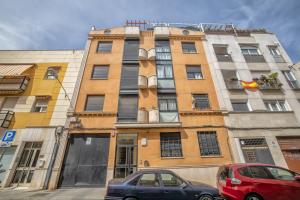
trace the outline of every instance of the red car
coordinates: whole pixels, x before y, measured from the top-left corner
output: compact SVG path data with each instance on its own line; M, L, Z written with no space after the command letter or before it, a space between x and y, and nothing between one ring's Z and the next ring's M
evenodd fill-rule
M220 167L217 176L217 185L219 189L220 193L228 199L233 200L300 200L300 176L296 173L284 168L266 164L259 164L255 163L251 164L247 163L248 164L231 164Z

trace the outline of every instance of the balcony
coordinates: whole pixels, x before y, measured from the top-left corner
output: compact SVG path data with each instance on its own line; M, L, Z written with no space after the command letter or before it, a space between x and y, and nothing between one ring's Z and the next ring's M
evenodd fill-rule
M151 109L148 111L143 108L138 110L138 114L137 119L136 121L126 122L121 122L115 123L116 128L162 128L175 127L179 127L182 125L179 121L178 113L176 112L161 112L160 113L158 109Z
M282 87L281 84L271 84L265 83L261 85L259 85L259 89L262 90L281 90Z
M14 112L12 111L5 110L1 110L0 113L0 124L2 128L8 128L10 125L14 115Z
M143 89L147 88L148 84L147 85L148 80L147 82L147 77L142 75L139 75L138 78L138 88Z
M244 54L244 57L247 63L262 63L266 62L263 55L254 55Z
M18 94L24 92L26 89L30 79L26 76L2 76L0 79L0 94Z
M239 80L233 79L231 80L225 80L225 84L227 89L230 90L242 90L244 89Z
M153 48L147 51L146 49L140 48L139 51L139 60L155 60L156 56L155 48Z
M230 54L217 54L216 56L218 61L221 62L232 62L232 58Z
M155 75L151 75L153 76L149 76L148 79L148 88L151 88L149 89L153 88L157 88L157 76Z

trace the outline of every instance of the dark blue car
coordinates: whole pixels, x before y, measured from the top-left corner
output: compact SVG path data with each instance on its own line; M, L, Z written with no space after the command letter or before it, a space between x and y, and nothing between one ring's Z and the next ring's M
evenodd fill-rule
M112 179L108 184L105 200L221 200L225 199L221 197L217 189L211 186L207 185L203 183L187 181L181 178L173 172L169 170L143 170L134 173L124 179Z

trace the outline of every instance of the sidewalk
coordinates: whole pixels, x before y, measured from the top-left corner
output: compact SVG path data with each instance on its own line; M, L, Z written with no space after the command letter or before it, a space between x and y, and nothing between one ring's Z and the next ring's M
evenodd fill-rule
M48 200L103 200L104 198L105 193L106 189L104 188L73 188L69 189L59 189L52 191L43 190L35 191L24 190L10 189L6 189L0 190L0 200L39 200L43 199Z

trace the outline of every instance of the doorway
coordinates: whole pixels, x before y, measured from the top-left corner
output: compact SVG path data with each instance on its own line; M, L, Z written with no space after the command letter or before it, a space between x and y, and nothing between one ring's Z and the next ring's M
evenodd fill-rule
M26 142L19 161L13 178L12 181L12 186L29 186L32 180L38 159L41 150L42 144L42 142Z
M116 157L114 175L115 178L124 178L129 175L137 171L137 134L118 134L117 139L116 153Z
M105 186L106 182L107 169L108 161L109 150L110 134L75 134L70 136L62 168L59 184L60 187L101 187Z

